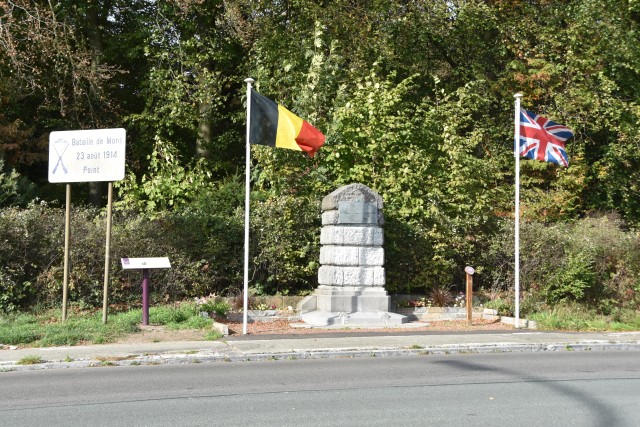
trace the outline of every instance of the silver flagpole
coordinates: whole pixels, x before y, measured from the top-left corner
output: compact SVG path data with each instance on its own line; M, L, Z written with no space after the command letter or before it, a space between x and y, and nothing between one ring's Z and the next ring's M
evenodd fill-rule
M243 334L247 335L248 311L248 287L249 265L249 229L250 223L249 219L250 199L250 129L251 107L251 90L254 79L248 77L245 81L247 85L247 103L246 126L246 156L245 179L245 224L244 247L244 274L243 297Z
M519 177L520 173L520 102L523 95L519 93L514 95L515 99L515 128L514 153L516 166L515 175L515 328L520 328L520 265L519 254L520 250L519 233L520 211L520 181Z

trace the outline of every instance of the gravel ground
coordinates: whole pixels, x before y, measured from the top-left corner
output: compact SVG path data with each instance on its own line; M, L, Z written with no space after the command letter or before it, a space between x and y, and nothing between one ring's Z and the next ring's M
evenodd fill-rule
M492 320L474 320L471 326L468 325L466 320L454 321L436 321L428 323L422 322L412 322L412 327L395 328L389 327L377 329L369 328L334 328L330 329L324 328L315 328L303 327L304 323L295 322L301 326L297 327L285 320L277 320L269 322L255 322L247 324L247 333L253 335L267 335L271 334L284 335L290 334L294 335L307 334L329 334L338 332L353 331L380 332L423 331L443 332L448 331L513 330L513 326ZM242 334L242 323L227 323L231 335L238 335Z

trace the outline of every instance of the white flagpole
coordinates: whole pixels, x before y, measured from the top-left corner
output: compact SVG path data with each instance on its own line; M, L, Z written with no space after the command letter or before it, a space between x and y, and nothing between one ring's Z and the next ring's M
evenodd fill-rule
M248 286L249 264L249 229L250 223L249 219L250 199L250 129L251 107L251 90L254 79L248 77L245 81L247 85L247 102L246 125L246 154L245 177L245 224L244 247L244 274L243 297L243 334L247 335L248 311Z
M519 233L520 211L520 184L519 180L520 170L520 101L523 95L519 93L514 95L515 99L515 136L514 140L515 172L515 328L520 328L520 265L519 254L520 250Z

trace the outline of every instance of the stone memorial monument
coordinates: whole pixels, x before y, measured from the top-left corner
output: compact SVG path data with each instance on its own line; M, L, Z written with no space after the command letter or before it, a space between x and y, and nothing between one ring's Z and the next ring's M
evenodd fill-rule
M393 325L407 322L407 317L389 311L390 299L385 289L383 214L383 202L381 196L363 184L352 184L340 188L325 197L322 201L322 219L320 261L318 276L319 285L315 292L301 301L298 306L303 321L314 326L341 325Z

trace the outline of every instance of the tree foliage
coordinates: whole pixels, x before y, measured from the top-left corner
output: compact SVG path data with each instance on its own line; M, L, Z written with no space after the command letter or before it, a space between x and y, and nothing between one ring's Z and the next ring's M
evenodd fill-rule
M523 106L569 126L576 134L567 144L570 168L532 161L522 161L521 198L523 221L552 228L604 212L615 212L631 231L640 224L640 94L640 6L636 0L507 1L499 0L406 1L224 0L92 0L87 2L0 0L0 157L5 161L3 184L21 204L34 194L16 188L14 172L36 184L36 196L48 200L60 199L61 190L46 183L47 137L52 130L114 126L127 127L127 177L116 186L119 213L154 220L203 216L201 231L187 235L214 237L235 250L242 244L236 230L242 197L233 199L231 238L217 232L221 219L206 219L203 196L215 197L236 185L244 165L244 78L253 77L256 89L324 131L328 142L313 160L287 150L251 146L252 184L252 237L252 278L273 291L313 286L319 212L313 213L322 197L342 184L361 181L381 194L385 203L388 288L400 292L462 281L463 266L473 263L487 286L508 277L500 264L491 264L486 251L505 237L504 221L513 216L513 94L523 92ZM587 252L575 250L567 259L567 270L545 294L552 299L592 297L567 284L600 282L597 261L585 261ZM229 268L213 267L219 262L221 246L207 242L215 256L202 262L216 271L216 287L232 288L237 277ZM530 284L543 279L530 276Z

